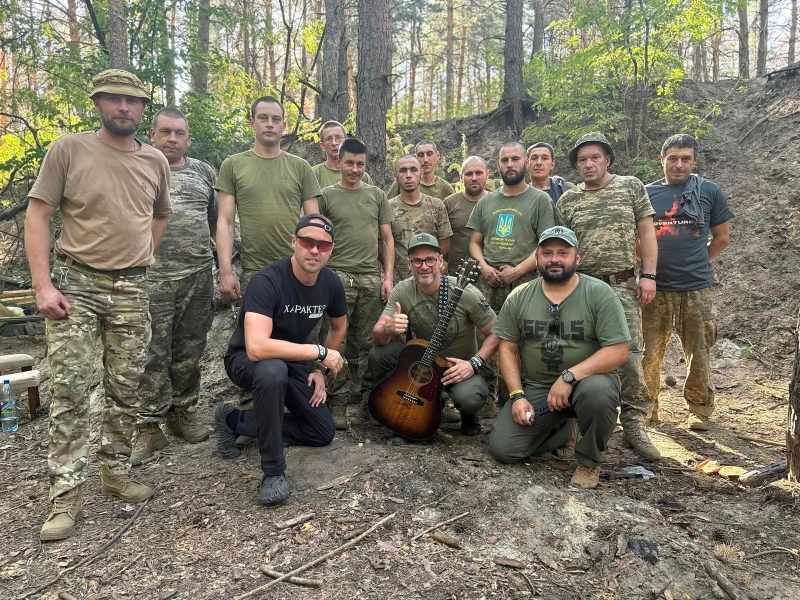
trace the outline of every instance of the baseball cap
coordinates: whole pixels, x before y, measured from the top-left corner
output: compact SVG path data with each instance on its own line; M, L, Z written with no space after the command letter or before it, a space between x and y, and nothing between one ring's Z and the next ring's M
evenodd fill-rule
M311 214L304 215L298 222L295 229L295 235L303 228L311 226L312 227L317 227L325 231L330 234L332 241L335 237L335 230L331 221L323 215L319 213L309 213ZM323 223L314 222L313 220L321 220Z
M150 102L150 96L141 80L134 74L121 69L108 69L99 73L92 78L92 90L90 96L92 98L99 93L117 94L140 98Z
M409 242L407 248L409 252L413 249L424 246L431 247L441 253L441 249L438 240L432 235L425 233L420 233L414 235Z
M578 247L578 242L576 234L571 229L561 226L554 226L543 231L539 239L539 246L548 239L561 239L574 247Z
M604 147L607 153L612 158L609 166L614 164L615 158L614 152L606 137L601 132L591 132L582 136L575 144L569 155L570 162L573 168L575 168L577 161L577 154L580 147L589 144L598 144Z

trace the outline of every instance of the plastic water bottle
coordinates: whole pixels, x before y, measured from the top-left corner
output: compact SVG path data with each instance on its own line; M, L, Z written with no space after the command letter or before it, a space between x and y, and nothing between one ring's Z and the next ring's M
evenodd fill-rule
M0 414L2 425L2 431L5 433L15 433L18 429L18 417L15 392L11 386L9 380L3 380L2 396L0 399Z

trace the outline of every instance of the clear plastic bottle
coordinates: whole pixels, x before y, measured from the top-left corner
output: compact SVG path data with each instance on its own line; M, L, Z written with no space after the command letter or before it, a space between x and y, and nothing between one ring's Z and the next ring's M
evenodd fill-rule
M2 394L0 398L0 414L2 425L2 431L5 433L13 433L17 431L19 422L18 417L15 392L11 385L9 380L5 379L3 383Z

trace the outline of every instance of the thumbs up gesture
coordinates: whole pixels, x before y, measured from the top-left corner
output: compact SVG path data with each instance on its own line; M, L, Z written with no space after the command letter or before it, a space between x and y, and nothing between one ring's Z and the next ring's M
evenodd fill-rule
M405 333L408 328L408 316L402 312L402 308L399 302L395 302L396 313L385 323L384 327L387 334L394 335L400 335Z

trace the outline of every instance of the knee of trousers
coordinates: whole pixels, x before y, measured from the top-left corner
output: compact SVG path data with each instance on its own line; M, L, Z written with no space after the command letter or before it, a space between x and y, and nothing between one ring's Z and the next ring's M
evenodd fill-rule
M381 346L372 346L367 355L367 364L369 369L376 377L380 377L386 374L393 369L397 361L397 358L402 347L400 344L392 343Z
M288 382L288 366L284 361L277 359L258 360L253 369L253 388L264 387L270 387L278 385L286 385Z
M329 413L322 422L318 430L308 438L308 446L327 446L333 441L335 434L335 426L332 418ZM319 407L319 410L328 410L323 407Z
M489 441L489 453L495 460L503 464L513 464L525 458L521 453L516 453L512 452L508 444L508 440L498 435L493 431L490 436Z
M457 409L465 413L472 414L478 412L485 403L489 394L488 383L479 375L474 375L471 378L462 382L449 387L447 392Z
M578 411L578 404L584 410L589 410L593 412L605 410L610 410L615 411L620 404L620 387L618 379L615 376L601 374L588 377L579 383L573 396Z

